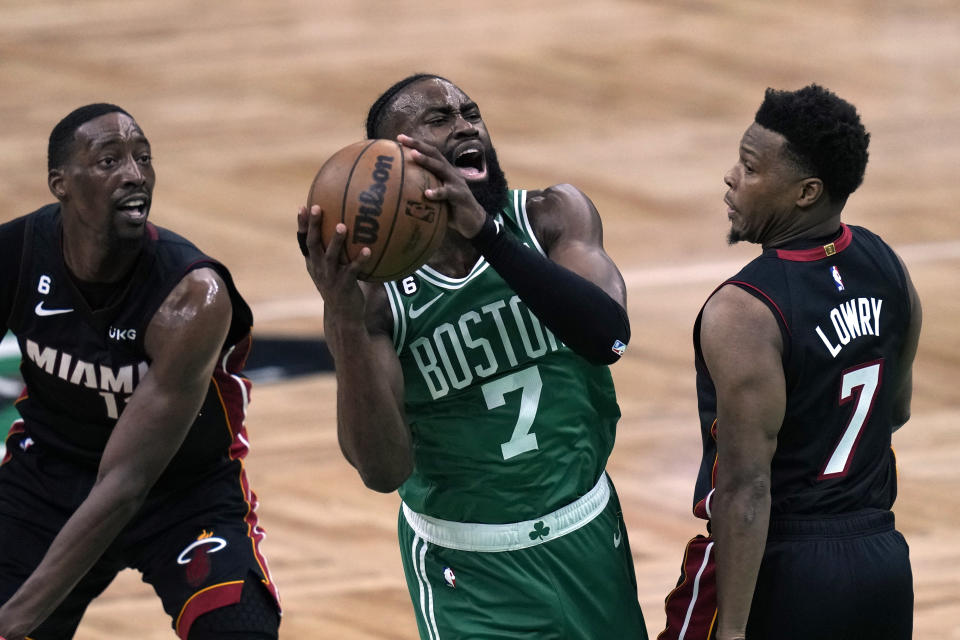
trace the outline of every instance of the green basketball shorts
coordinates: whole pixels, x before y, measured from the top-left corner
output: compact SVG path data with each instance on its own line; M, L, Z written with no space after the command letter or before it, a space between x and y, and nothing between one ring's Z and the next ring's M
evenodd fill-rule
M422 640L596 640L600 639L647 640L645 625L637 597L637 586L631 553L618 498L605 473L593 489L577 501L543 517L526 522L495 525L449 522L415 513L403 504L400 511L398 532L405 575L415 612Z

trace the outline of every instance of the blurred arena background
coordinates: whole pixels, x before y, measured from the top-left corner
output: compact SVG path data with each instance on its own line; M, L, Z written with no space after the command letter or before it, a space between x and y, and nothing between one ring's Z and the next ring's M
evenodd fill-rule
M367 107L388 85L411 72L428 71L451 78L479 103L511 185L532 188L571 181L592 196L605 222L605 244L627 279L634 338L623 361L614 367L623 416L610 469L621 495L634 549L641 601L652 637L663 627L662 600L677 578L684 543L703 528L689 510L699 452L690 333L699 306L714 286L757 252L753 246L727 247L722 175L736 159L738 142L768 86L792 89L816 81L856 104L873 137L866 181L847 206L844 220L876 230L904 256L924 303L925 321L915 373L913 418L895 437L901 486L896 519L911 546L915 580L917 638L960 638L960 548L956 540L960 519L960 343L958 287L960 268L960 5L954 0L728 0L489 0L483 4L418 0L236 0L232 1L2 0L0 4L0 221L10 220L51 200L45 177L46 140L53 125L73 108L90 102L113 101L132 113L152 141L158 178L151 220L180 232L228 265L256 314L256 384L247 423L252 446L248 466L268 538L264 545L284 601L281 639L416 639L395 537L397 496L369 493L339 453L334 428L334 380L323 371L322 308L294 244L295 214L320 163L335 150L360 138ZM76 638L86 640L108 637L174 638L159 603L134 572L126 572L91 606ZM16 373L0 364L0 377Z

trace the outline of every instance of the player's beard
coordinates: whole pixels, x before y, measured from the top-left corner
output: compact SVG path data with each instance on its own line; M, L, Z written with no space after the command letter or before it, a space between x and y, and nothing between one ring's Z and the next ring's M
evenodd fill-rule
M498 161L495 150L492 146L488 150L486 160L487 178L484 182L469 183L471 191L478 202L486 212L492 215L498 214L509 202L507 181Z

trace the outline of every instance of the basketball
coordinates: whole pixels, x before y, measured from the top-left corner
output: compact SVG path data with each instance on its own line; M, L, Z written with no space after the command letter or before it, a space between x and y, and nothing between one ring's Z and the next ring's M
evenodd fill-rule
M323 246L327 247L334 236L336 225L341 222L348 228L341 263L347 263L355 259L364 247L369 247L371 255L366 264L361 267L361 279L373 282L384 282L403 278L424 264L443 239L446 231L447 203L426 200L424 190L439 186L435 176L415 163L411 157L411 150L392 140L377 139L362 141L346 146L331 156L318 171L310 188L307 206L319 205L322 210L321 237Z

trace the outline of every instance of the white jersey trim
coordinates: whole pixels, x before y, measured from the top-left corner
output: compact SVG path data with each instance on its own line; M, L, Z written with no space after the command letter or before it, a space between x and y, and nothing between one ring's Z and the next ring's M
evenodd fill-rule
M468 274L462 278L454 278L443 274L429 266L425 265L417 270L416 274L426 281L434 285L445 289L452 290L458 289L463 287L491 266L482 255Z
M515 200L514 207L517 214L519 224L520 224L538 252L545 257L548 256L537 238L527 213L526 202L527 190L517 190L514 195Z
M402 298L397 288L396 282L391 282L384 283L390 308L393 318L393 340L398 356L402 350L406 336L406 318L403 307Z
M594 487L586 494L572 503L542 517L526 521L506 524L484 524L447 521L414 512L406 503L402 503L402 511L408 524L419 537L431 544L450 549L477 552L502 552L522 549L543 544L572 532L586 525L602 512L610 499L610 486L605 471ZM547 535L534 535L540 531L548 531Z

